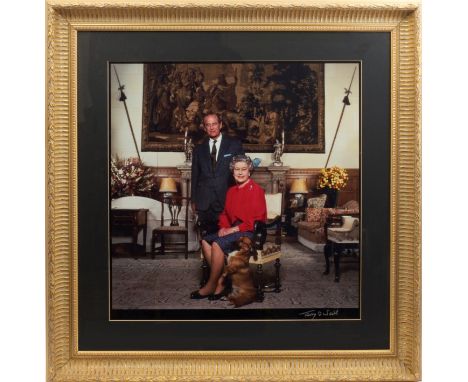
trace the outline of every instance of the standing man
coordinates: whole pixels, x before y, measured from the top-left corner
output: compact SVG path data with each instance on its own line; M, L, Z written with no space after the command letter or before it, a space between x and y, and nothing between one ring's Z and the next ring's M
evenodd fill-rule
M205 231L212 232L218 230L218 220L219 214L223 211L227 189L233 181L229 165L233 156L244 153L241 143L238 139L232 138L221 133L222 123L218 115L213 113L207 113L203 119L204 129L207 135L204 141L194 148L192 162L191 187L192 210L198 213L200 223Z

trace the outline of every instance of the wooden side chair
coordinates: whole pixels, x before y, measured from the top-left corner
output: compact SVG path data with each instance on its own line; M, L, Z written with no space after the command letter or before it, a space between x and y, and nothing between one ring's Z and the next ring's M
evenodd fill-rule
M161 225L152 230L151 249L151 254L153 259L156 254L161 255L168 253L178 253L183 252L186 260L188 257L188 223L190 198L178 196L171 196L162 198L161 213ZM180 218L181 211L184 211L184 217Z

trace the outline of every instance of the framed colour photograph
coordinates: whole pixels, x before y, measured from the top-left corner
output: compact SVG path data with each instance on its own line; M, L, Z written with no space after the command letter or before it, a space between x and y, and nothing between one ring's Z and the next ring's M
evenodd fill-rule
M196 5L184 2L73 2L48 1L47 146L48 381L112 380L133 381L180 380L420 380L421 299L420 12L418 3L399 2L385 3L344 1L326 5L316 2L202 2Z

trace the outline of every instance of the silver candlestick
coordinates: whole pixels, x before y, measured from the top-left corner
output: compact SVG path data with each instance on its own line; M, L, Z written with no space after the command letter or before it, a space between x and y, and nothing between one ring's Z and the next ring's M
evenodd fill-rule
M274 160L273 165L276 166L283 166L283 162L281 160L281 156L283 155L284 149L284 134L283 137L283 142L280 143L277 139L276 142L273 146L274 147L273 158Z
M191 165L194 145L192 142L192 141L191 137L188 141L186 140L185 139L184 145L185 163L187 165Z

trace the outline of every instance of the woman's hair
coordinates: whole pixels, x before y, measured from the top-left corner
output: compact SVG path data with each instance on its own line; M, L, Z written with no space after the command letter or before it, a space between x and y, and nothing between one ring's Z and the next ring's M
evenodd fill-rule
M245 162L248 166L248 170L251 171L253 170L254 166L252 161L250 157L245 155L234 155L232 159L229 166L231 172L233 171L234 167L237 162Z

